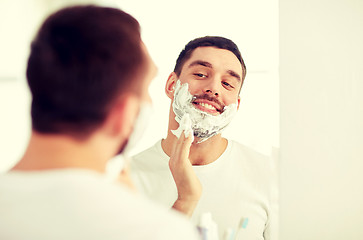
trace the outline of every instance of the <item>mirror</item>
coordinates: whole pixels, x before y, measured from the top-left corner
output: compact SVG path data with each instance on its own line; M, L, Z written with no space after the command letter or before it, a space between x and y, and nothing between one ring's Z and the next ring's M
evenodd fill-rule
M232 39L239 47L247 67L247 76L241 92L241 104L237 115L223 135L271 157L271 163L275 170L274 180L279 179L279 191L274 192L275 210L280 209L279 239L328 239L363 239L363 231L359 224L363 213L362 159L363 127L362 97L363 33L363 5L361 1L341 0L330 2L317 1L263 0L251 1L227 0L222 2L185 0L177 2L159 0L151 1L141 0L99 1L94 2L120 7L137 18L141 25L143 38L160 72L149 87L154 107L154 114L144 136L132 153L137 153L154 144L156 140L166 136L170 101L164 93L164 85L179 53L187 42L197 37L208 35L218 35ZM0 107L2 111L0 129L0 172L6 172L22 155L30 134L30 118L29 113L30 97L25 78L25 67L31 39L43 18L55 9L70 3L85 3L90 1L33 0L24 2L0 1L0 30L2 37L0 48Z

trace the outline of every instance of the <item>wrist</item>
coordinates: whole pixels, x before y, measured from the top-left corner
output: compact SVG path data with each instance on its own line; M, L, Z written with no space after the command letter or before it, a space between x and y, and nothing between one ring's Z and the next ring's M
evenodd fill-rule
M199 201L199 197L198 199L190 198L178 198L174 203L173 207L172 208L178 211L183 213L188 216L191 217Z

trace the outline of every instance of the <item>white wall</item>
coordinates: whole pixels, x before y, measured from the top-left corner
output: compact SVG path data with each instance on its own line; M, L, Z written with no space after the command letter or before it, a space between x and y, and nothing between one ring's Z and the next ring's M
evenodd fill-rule
M173 69L176 58L186 43L196 37L208 35L221 35L232 39L239 46L247 66L247 76L241 95L242 100L239 113L225 134L266 154L270 154L271 147L279 147L278 110L278 0L258 0L254 1L240 0L226 0L222 2L186 0L180 1L156 0L152 1L146 0L100 0L92 2L102 2L120 7L137 18L141 24L143 38L159 69L158 75L154 80L150 88L150 92L154 105L154 115L150 121L150 125L134 153L144 149L153 144L156 140L166 136L169 106L170 102L164 93L164 84L169 74ZM6 23L0 27L1 33L7 36L6 48L5 55L0 56L1 65L6 66L0 69L0 105L1 109L0 130L0 172L6 170L20 158L26 145L30 131L29 106L30 100L24 77L24 67L28 50L28 46L38 24L45 14L69 3L90 2L83 0L74 1L68 0L40 0L18 1L1 1L0 23ZM20 55L17 59L9 62L14 53ZM1 40L0 47L5 42ZM16 34L10 33L16 30Z
M42 18L43 8L39 1L23 1L1 0L0 3L0 172L4 171L10 167L22 156L30 134L30 111L29 113L30 98L29 91L25 83L25 70L26 62L29 51L30 42Z
M363 1L345 0L320 1L312 0L280 0L280 137L281 150L280 173L280 240L316 240L320 239L339 240L343 239L356 240L363 240L363 80Z

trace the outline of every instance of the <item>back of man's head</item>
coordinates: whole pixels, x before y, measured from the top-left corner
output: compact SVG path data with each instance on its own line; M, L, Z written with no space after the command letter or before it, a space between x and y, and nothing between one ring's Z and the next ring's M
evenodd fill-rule
M63 9L50 16L41 27L32 45L27 70L27 77L32 96L31 114L33 130L42 133L63 133L72 135L76 137L86 137L104 121L113 102L117 97L126 91L135 91L137 73L144 63L144 57L141 47L139 24L133 17L118 9L93 6L77 6Z

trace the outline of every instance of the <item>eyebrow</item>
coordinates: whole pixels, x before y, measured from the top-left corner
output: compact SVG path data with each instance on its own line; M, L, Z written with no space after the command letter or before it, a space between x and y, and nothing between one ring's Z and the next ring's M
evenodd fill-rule
M233 77L234 77L239 81L237 82L241 82L241 78L240 75L235 72L231 70L228 70L227 73Z
M206 61L196 60L197 61L193 61L191 64L190 63L188 67L190 68L191 67L200 65L205 67L212 68L213 68L213 65L210 63ZM241 82L241 78L239 74L238 75L235 71L231 70L228 70L227 72L230 76L234 77L239 81L237 82Z
M193 61L191 64L190 63L188 67L191 67L199 65L210 68L213 68L212 64L206 61L196 60L197 61Z

